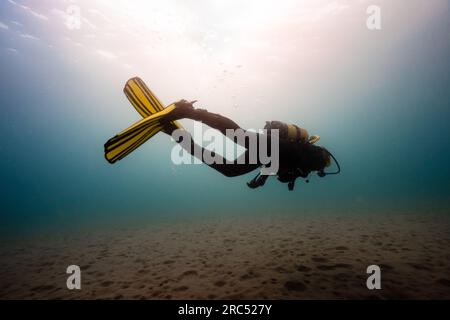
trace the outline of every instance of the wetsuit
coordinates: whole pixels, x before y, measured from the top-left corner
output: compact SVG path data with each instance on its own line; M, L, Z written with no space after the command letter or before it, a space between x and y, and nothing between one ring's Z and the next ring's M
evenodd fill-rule
M287 141L280 139L279 144L279 162L278 179L282 182L290 182L294 180L298 177L307 177L310 172L315 169L312 161L308 157L309 150L315 147L308 143L303 143ZM175 113L167 118L167 121L171 121L186 118L202 122L211 127L218 130L226 136L226 129L239 130L243 130L249 137L255 135L259 145L259 139L266 139L268 150L268 154L270 154L270 130L267 135L244 130L236 123L230 119L221 115L209 112L207 110L191 108L183 110L182 115ZM204 159L199 159L207 165L228 177L243 175L263 166L258 156L257 163L249 163L249 141L252 139L245 139L244 143L235 139L235 142L246 148L246 152L244 153L232 163L228 162L218 155L214 156L223 160L212 164L205 163ZM191 155L204 155L205 149L195 143L191 138L189 144L181 144ZM242 163L242 157L246 159ZM212 152L207 150L205 152Z

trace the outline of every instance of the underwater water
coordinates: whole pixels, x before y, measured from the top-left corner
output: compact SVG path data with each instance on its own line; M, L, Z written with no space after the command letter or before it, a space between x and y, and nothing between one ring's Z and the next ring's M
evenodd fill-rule
M449 14L447 1L382 1L382 30L371 31L366 28L366 2L357 2L289 1L281 5L268 1L249 2L238 10L235 3L175 1L161 2L134 1L130 2L74 1L81 10L81 29L73 28L65 20L72 12L65 1L16 1L0 2L0 128L3 139L0 146L1 213L0 218L1 237L25 236L29 233L147 222L168 217L172 219L207 216L262 215L273 212L298 215L321 213L448 213L450 196L449 141L450 61ZM234 178L226 178L204 165L174 165L169 157L174 143L164 134L157 135L121 162L111 165L104 160L103 144L115 134L140 119L122 92L124 82L134 76L140 76L165 104L184 98L199 100L197 106L228 116L245 128L262 128L267 120L278 120L297 124L322 137L320 143L335 154L342 166L342 175L323 178L313 177L308 185L299 180L293 193L273 177L262 189L252 190L245 185L257 172ZM183 120L188 128L193 124Z

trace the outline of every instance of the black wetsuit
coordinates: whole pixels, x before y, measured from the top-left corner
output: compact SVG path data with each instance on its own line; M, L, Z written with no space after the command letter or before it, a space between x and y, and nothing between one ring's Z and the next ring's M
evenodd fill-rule
M309 173L313 170L313 165L310 158L308 160L308 150L313 146L308 143L293 142L280 139L279 144L279 169L277 173L278 179L282 182L289 182L294 181L298 177L307 177ZM267 135L244 130L240 126L230 119L221 115L209 112L206 110L193 108L184 111L182 116L174 115L170 116L165 120L170 121L186 118L202 122L226 135L226 130L230 129L235 130L241 129L249 136L255 135L259 145L259 139L267 139L268 153L270 156L270 131ZM250 163L249 158L249 143L250 139L245 139L244 145L235 139L235 142L246 148L246 152L232 163L228 162L218 155L214 155L216 159L221 159L218 163L208 164L207 165L228 177L243 175L263 166L259 158L256 163ZM204 152L211 152L196 144L191 137L190 144L181 144L191 155L204 155ZM202 157L201 161L205 163ZM244 157L245 161L241 158Z

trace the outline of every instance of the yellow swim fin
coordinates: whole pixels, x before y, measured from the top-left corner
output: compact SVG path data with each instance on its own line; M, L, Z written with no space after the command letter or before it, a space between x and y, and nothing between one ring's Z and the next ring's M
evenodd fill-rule
M174 104L166 108L164 106L156 96L138 76L127 81L124 88L125 95L134 107L144 119L131 126L106 142L105 147L105 157L109 163L114 163L122 159L160 131L162 131L170 135L174 130L184 128L176 121L162 124L159 120L168 114L174 109Z
M135 77L128 80L124 88L124 92L126 96L130 102L135 108L142 117L145 118L163 110L164 110L164 106L156 96L147 86L141 78ZM163 131L169 134L171 134L173 130L180 128L180 129L184 128L177 121L173 121L164 128Z
M133 151L157 133L165 128L167 124L160 121L166 116L172 112L175 108L174 103L166 108L145 118L126 129L106 142L105 147L105 157L109 163L114 163L122 159Z

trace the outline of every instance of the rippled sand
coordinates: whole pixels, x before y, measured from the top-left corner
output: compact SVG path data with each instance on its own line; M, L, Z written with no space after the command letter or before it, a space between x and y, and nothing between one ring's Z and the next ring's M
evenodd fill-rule
M194 223L143 227L133 230L86 234L50 240L37 239L27 242L4 245L0 252L0 299L24 298L39 299L275 299L349 299L406 299L450 299L450 216L393 215L331 216L236 218L225 218ZM82 291L69 291L66 287L66 267L72 264L80 265L82 272ZM369 291L366 287L366 267L374 263L382 268L382 290Z

